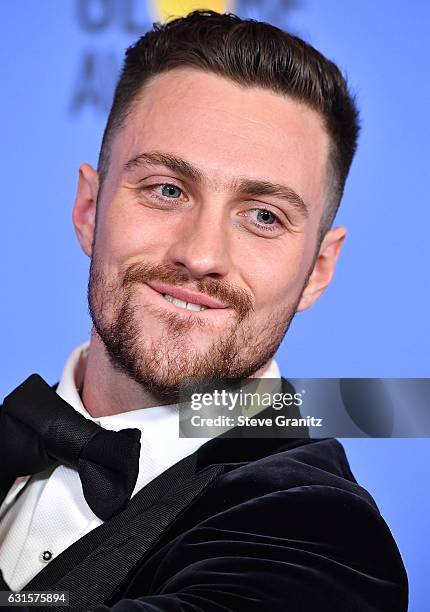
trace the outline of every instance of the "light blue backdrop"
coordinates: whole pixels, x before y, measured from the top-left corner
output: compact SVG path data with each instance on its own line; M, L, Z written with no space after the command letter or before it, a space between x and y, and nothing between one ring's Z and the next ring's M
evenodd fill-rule
M345 69L362 110L363 134L337 221L350 230L332 286L312 310L298 315L277 357L284 375L294 377L429 377L429 285L428 230L430 223L428 189L429 97L429 2L316 0L290 1L241 0L234 5L238 14L268 20L301 35ZM2 397L34 370L54 384L70 351L88 337L90 324L86 309L87 259L82 255L72 230L71 212L79 162L86 161L95 164L113 83L124 49L156 19L149 3L136 0L2 0L1 5L1 179L3 246L0 312L2 339L0 393ZM429 513L428 466L430 462L430 441L422 440L343 440L357 479L372 492L398 543L411 579L411 610L418 612L430 610L428 583Z

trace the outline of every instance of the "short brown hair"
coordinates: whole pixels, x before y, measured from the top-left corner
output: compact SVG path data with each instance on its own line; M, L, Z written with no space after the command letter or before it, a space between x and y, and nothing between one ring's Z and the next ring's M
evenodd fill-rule
M337 66L304 41L270 24L250 19L244 20L231 13L220 14L210 10L196 10L185 17L175 19L164 24L154 23L153 28L127 49L123 68L116 88L112 105L103 137L98 165L101 186L108 170L111 144L116 133L121 127L132 108L132 104L146 82L155 75L177 67L194 67L226 78L245 87L262 87L280 94L285 94L319 112L331 139L329 200L326 205L320 224L320 240L330 227L336 214L343 192L345 183L356 148L359 130L358 113L354 98L348 90L346 81Z

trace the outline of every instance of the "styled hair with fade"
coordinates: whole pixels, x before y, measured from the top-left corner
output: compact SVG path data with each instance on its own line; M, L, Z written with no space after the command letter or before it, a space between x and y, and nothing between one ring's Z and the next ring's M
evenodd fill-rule
M250 19L243 19L232 13L220 14L210 10L197 10L182 18L177 18L164 24L154 23L153 28L127 49L124 62L103 136L98 165L101 187L108 171L112 141L124 123L145 83L157 74L179 67L192 67L216 74L245 87L261 87L303 103L320 114L330 138L328 197L320 224L320 242L332 224L342 197L346 180L356 149L359 130L358 112L354 98L349 91L346 80L336 65L303 40L270 24Z

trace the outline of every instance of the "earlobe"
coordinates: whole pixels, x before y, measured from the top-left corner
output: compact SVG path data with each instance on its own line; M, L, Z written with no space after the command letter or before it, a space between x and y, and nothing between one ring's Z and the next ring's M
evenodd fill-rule
M312 306L321 295L332 280L340 251L346 237L347 231L344 227L338 227L328 231L321 244L317 258L316 258L313 270L309 278L296 312L302 311Z
M85 254L91 257L92 253L92 247L95 229L96 209L97 197L99 185L98 172L88 164L85 163L80 165L77 192L72 214L73 225L80 244Z

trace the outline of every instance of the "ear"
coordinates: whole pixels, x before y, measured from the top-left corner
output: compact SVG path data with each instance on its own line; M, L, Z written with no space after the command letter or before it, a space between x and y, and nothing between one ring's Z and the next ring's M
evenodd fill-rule
M338 227L328 231L321 244L319 250L313 269L298 306L297 311L302 311L313 305L329 284L333 276L336 264L341 248L346 236L347 232L344 227Z
M77 190L75 201L72 214L72 218L75 230L82 249L90 258L92 254L92 249L95 227L97 197L99 185L98 173L88 164L85 163L80 166Z

